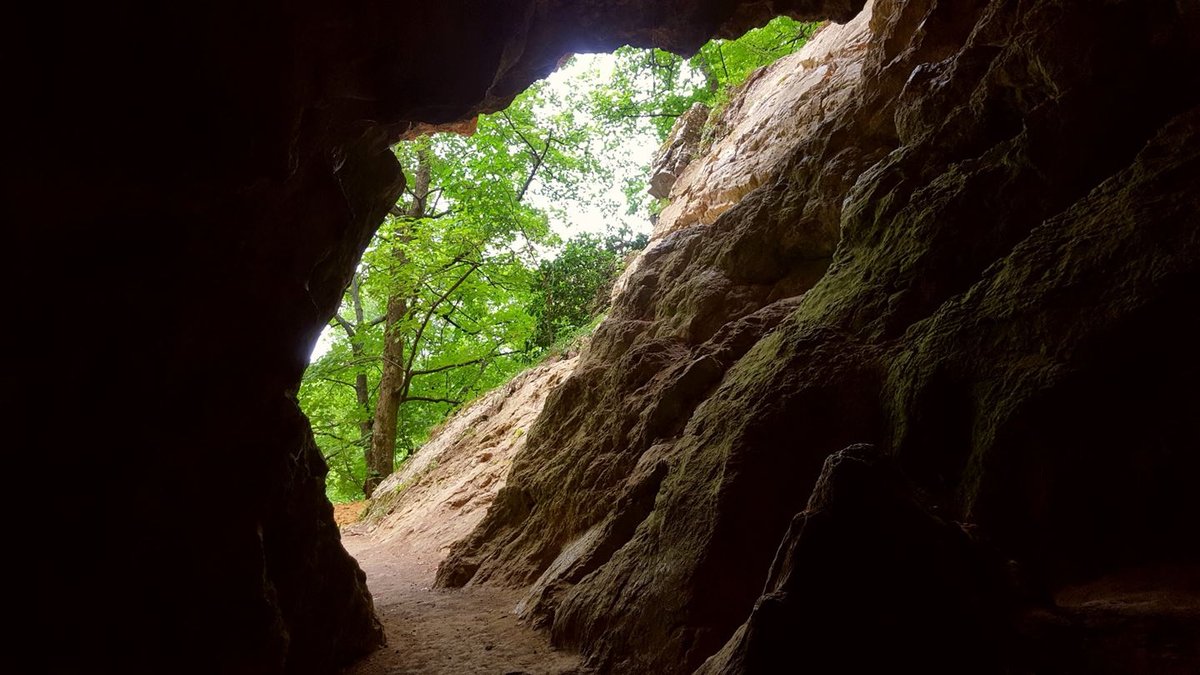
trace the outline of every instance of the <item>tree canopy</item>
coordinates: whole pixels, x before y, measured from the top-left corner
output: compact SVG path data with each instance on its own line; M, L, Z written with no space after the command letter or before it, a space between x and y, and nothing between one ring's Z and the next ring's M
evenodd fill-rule
M394 459L409 456L448 411L502 382L543 355L557 336L587 324L603 305L595 299L612 284L624 255L646 240L626 234L582 235L566 242L567 259L545 257L561 244L548 226L548 215L527 200L532 189L559 203L579 199L588 180L602 180L606 173L588 141L596 134L568 110L546 113L542 86L534 86L503 112L482 117L471 137L443 134L397 145L394 152L409 177L407 191L373 239L335 317L330 347L309 369L299 397L331 468L330 491L335 498L361 497L392 470ZM573 275L568 294L562 272Z
M595 85L586 89L590 107L600 118L613 125L628 129L649 121L661 141L665 139L676 119L698 102L716 108L727 99L731 91L746 80L752 72L798 50L812 35L820 24L798 22L786 17L778 17L762 27L751 30L736 40L713 40L707 43L691 59L658 49L649 50L625 47L615 51L615 65L610 78L599 77Z

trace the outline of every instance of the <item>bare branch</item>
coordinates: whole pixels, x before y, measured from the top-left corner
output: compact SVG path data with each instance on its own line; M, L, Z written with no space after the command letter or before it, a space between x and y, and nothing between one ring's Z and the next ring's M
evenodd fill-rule
M431 305L411 343L411 354L404 370L407 374L412 372L415 360L420 350L420 343L424 333L437 309L452 294L478 269L479 264L473 264L466 272ZM407 393L411 384L411 377L405 376L404 381L404 388L403 397L407 398Z
M730 78L724 55L721 41L718 41L717 44L718 54L720 58L721 66L726 78L726 82L729 82Z
M324 431L313 430L314 436L320 436L334 439L348 445L362 445L364 440L363 438L355 439L348 439L336 434ZM343 450L339 450L327 456L326 459L331 459L339 455Z
M553 142L553 136L548 137L544 148L540 155L534 151L534 155L536 159L535 164L526 179L517 197L517 203L522 202L525 196L542 165L546 156L550 150Z
M518 194L517 200L518 204L523 200L526 194L542 165L555 140L552 134L548 136L541 151L527 138L506 112L502 110L501 114L511 128L526 145L535 160L535 164Z
M340 384L351 388L356 390L356 385L352 383L341 380L334 378L323 377L319 377L318 380L327 382L331 383Z
M416 222L422 220L435 220L452 215L455 211L452 209L447 209L443 211L419 217L414 217L408 214L408 210L398 205L394 205L389 209L389 213L397 220L403 222Z
M402 400L405 402L419 402L440 403L444 403L456 405L461 405L463 401L442 398L416 397L406 397Z
M425 370L415 370L410 373L410 377L414 377L439 373L455 369L478 364L497 358L526 353L523 351L510 351L486 355L486 356L464 362L439 367Z
M615 116L624 119L651 118L679 118L684 113L664 112L658 112L656 113L629 113Z
M334 314L333 320L336 324L343 328L352 341L356 336L356 332L352 324L339 314Z
M411 372L413 363L419 350L419 345L425 331L431 319L435 314L438 307L442 305L479 267L478 263L471 265L469 269L432 303L412 341L411 353L406 370Z
M467 335L471 335L473 336L478 335L482 332L478 330L472 331L467 329L457 322L452 317L452 313L446 313L438 316L461 332Z
M535 145L524 135L516 124L512 120L506 111L501 111L501 114L513 130L528 147L533 155L537 157L537 150Z

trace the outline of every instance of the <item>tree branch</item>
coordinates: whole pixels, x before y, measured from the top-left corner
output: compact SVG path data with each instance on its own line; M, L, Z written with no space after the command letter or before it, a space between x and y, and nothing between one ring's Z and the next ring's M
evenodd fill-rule
M332 320L338 325L344 329L350 339L353 340L356 336L356 332L352 324L340 315L335 313Z
M410 373L410 377L414 377L439 373L463 367L474 365L496 358L526 353L523 351L510 351L486 355L486 356L464 362L439 367L425 370L415 370Z
M431 319L435 314L437 309L479 268L479 264L475 263L444 292L431 304L411 344L411 354L406 370L411 372L414 360L419 350L419 345L424 333Z
M537 149L521 131L508 114L507 111L501 111L501 114L513 130L528 147L535 156L537 155Z
M537 148L522 132L505 111L501 111L501 114L513 130L526 145L535 160L535 164L529 175L526 179L522 188L518 193L517 202L522 202L526 194L542 165L555 140L552 134L548 135L543 149L539 152Z
M490 276L484 272L481 272L481 275L488 284L493 287L498 288L505 291L513 292L513 289L501 282L496 281Z
M723 51L722 42L718 40L717 44L718 56L719 54L722 69L725 75L725 81L728 82L730 81L730 77Z
M439 306L464 283L478 268L480 264L473 264L467 271L430 306L411 344L411 354L405 368L405 373L411 373L415 359L420 349L420 342L426 329ZM407 391L412 379L407 375L404 379L404 398L407 398Z
M443 398L415 397L408 397L404 397L403 402L419 402L440 403L444 403L456 405L461 405L463 401Z
M533 167L517 197L517 203L521 203L525 196L542 165L546 156L550 150L554 139L552 136L548 136L545 146L540 155L536 151L532 151L536 160Z
M352 445L361 445L363 440L364 439L347 439L341 436L329 432L314 430L314 436L319 436L331 438L339 441L345 444ZM326 457L326 459L331 459L339 455L343 450L339 450Z
M658 112L656 113L631 113L616 115L622 119L651 118L679 118L684 113L664 112Z
M323 377L319 377L318 380L327 382L331 383L340 384L351 388L356 390L356 385L352 383L341 380L334 378Z
M472 331L467 329L453 319L451 313L438 316L464 334L474 336L478 335L482 332L478 330Z
M409 214L407 209L403 208L399 205L394 205L389 210L389 214L400 221L409 222L415 222L419 220L436 220L453 214L454 210L450 209L417 218L413 217Z

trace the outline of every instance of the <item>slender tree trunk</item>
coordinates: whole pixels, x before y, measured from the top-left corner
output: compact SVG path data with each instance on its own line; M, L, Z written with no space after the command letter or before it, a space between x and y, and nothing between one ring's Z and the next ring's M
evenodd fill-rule
M360 372L355 376L354 389L361 416L359 424L360 442L363 448L369 448L370 439L372 434L372 421L373 413L370 403L370 392L368 378L366 372ZM352 354L356 362L361 362L365 355L365 351L361 341L356 337L365 334L367 326L361 299L359 275L355 274L352 279L350 292L355 316L355 327L356 335L351 340L351 346Z
M369 497L380 482L394 470L394 460L399 408L401 404L406 379L404 365L404 335L394 328L401 323L408 312L407 303L403 297L392 296L388 302L382 372L372 426L371 442L366 455L367 475L364 487L365 494Z
M397 289L388 300L384 333L384 344L382 358L382 371L371 432L371 442L366 452L367 474L363 492L369 497L374 490L394 469L394 461L399 409L404 400L408 375L404 356L405 340L401 327L409 311L407 299L409 289ZM423 148L418 151L412 201L405 215L416 219L426 216L426 204L430 189L431 172L429 151ZM398 232L398 241L393 250L397 265L404 265L405 258L401 244L409 239L406 233Z
M372 434L372 414L369 397L369 385L366 373L360 373L356 375L355 383L356 400L360 407L364 412L359 424L360 439L364 447L366 447Z

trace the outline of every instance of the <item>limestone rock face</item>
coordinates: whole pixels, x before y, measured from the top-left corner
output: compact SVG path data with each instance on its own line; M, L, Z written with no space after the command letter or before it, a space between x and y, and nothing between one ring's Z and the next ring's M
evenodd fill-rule
M817 138L816 129L829 119L856 113L856 90L865 83L861 75L865 51L872 33L868 19L872 14L868 10L848 23L824 26L800 51L752 74L713 124L715 141L709 151L694 162L687 163L667 194L671 202L661 213L654 232L655 238L697 224L709 225L756 188L776 177L781 164L798 152L798 147Z
M774 672L761 664L803 671L807 652L779 646L820 624L823 608L852 624L837 601L863 597L850 578L834 575L825 589L803 572L868 564L832 550L856 529L835 519L806 534L794 530L829 455L855 443L872 443L910 483L920 510L901 497L861 502L864 531L855 551L880 553L889 598L920 599L888 585L915 578L945 615L931 627L973 640L1018 634L1008 665L990 648L951 654L940 663L912 650L899 651L890 667L985 672L1007 665L1042 672L1083 672L1102 660L1034 638L1000 603L967 604L957 593L994 598L997 576L937 585L929 566L970 577L974 554L947 523L958 522L1044 593L1011 594L1049 612L1056 589L1149 564L1179 561L1195 580L1200 547L1192 526L1200 512L1198 415L1200 254L1200 71L1178 65L1200 62L1200 18L1195 7L1167 0L1140 2L876 0L862 15L764 74L746 90L769 102L763 83L790 102L731 130L709 158L694 159L671 191L675 201L577 368L546 405L498 503L472 535L457 545L438 575L443 584L487 583L530 588L522 610L562 645L579 647L602 672L691 672L711 657L709 672ZM896 643L886 627L900 616L867 612L853 647L861 651ZM1195 656L1167 645L1161 657L1181 670L1200 668ZM914 539L910 550L891 538L889 503ZM782 611L771 593L795 592ZM1066 631L1088 635L1086 620Z
M322 485L326 469L293 396L316 336L329 319L372 232L401 192L404 180L387 147L419 123L451 124L500 107L570 52L612 49L626 43L688 51L715 34L733 35L782 12L802 18L849 18L862 4L853 0L516 0L512 2L279 2L215 1L80 6L54 2L29 5L6 22L6 118L2 213L5 229L0 281L12 300L46 297L61 301L2 338L14 364L5 370L7 448L31 465L13 473L53 498L43 517L70 526L70 538L44 529L28 544L35 569L35 631L56 637L58 648L38 655L44 670L62 672L328 672L383 641L362 576L342 549Z
M688 111L678 118L662 148L654 159L651 171L649 194L657 198L665 198L669 195L679 176L687 167L700 149L702 133L711 111L705 104L697 102Z

